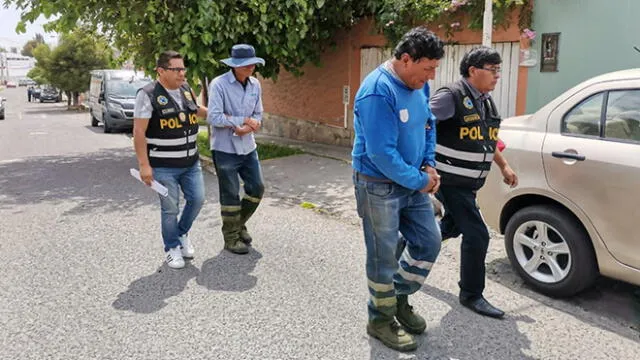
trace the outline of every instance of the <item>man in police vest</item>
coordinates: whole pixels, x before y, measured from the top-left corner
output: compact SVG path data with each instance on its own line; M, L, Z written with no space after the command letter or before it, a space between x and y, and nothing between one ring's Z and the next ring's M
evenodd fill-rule
M476 192L483 186L493 161L497 164L507 185L514 187L518 185L518 179L497 146L499 130L501 119L489 92L493 91L500 76L501 57L497 51L488 47L478 47L465 54L460 65L461 79L438 90L430 101L432 110L438 121L437 126L436 168L441 178L441 185L436 195L444 207L444 216L440 224L442 240L463 235L461 247L460 288L459 299L461 304L480 314L496 318L503 318L504 312L490 304L483 296L485 285L485 260L490 236L476 203Z
M161 226L167 265L178 270L185 266L184 258L194 258L194 248L187 235L204 202L204 185L196 142L198 131L198 117L206 119L207 109L197 104L195 95L185 81L186 70L182 56L174 51L165 51L158 57L156 70L158 75L158 80L147 85L137 92L134 114L134 144L142 180L150 186L154 179L168 188L168 197L160 196L161 210ZM180 189L183 193L186 203L178 220Z

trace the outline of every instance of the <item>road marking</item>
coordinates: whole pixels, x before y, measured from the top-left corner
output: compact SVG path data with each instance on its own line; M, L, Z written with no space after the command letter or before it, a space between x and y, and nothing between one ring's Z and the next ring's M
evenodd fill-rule
M29 135L45 135L49 133L45 132L41 132L37 131L35 132L30 132Z

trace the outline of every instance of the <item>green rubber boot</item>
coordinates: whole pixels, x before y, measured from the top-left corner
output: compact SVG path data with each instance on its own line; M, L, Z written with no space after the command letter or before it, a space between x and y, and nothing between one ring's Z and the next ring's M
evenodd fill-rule
M417 314L413 311L413 307L408 303L408 295L397 295L397 307L396 318L399 323L410 333L415 334L421 334L425 331L426 327L426 322L423 317Z
M240 221L241 217L239 214L232 216L222 216L223 225L222 226L222 231L224 239L224 249L236 254L247 254L249 250L245 243L240 238L241 223Z
M412 351L417 348L417 343L412 335L408 334L394 319L390 322L369 322L367 326L367 333L371 336L381 341L386 346L395 350L405 352Z

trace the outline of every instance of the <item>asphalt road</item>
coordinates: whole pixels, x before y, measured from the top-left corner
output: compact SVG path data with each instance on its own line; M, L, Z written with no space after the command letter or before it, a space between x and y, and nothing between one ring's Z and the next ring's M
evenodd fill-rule
M428 321L427 333L419 337L420 347L412 354L400 354L367 337L365 330L367 294L362 233L354 207L349 165L340 161L307 155L263 161L268 195L249 225L256 245L246 257L223 252L216 176L205 174L207 201L191 233L198 253L185 269L175 271L164 266L159 226L159 207L156 195L131 178L127 169L136 166L129 133L103 134L101 128L91 128L88 113L67 112L63 104L26 103L26 88L6 89L0 95L8 98L6 120L0 121L0 334L0 359L500 359L634 359L640 351L640 305L633 286L602 278L595 288L571 300L551 300L526 288L508 265L500 237L494 237L488 257L489 269L486 297L509 313L504 321L479 317L457 304L459 240L451 240L445 245L424 289L410 298L414 306ZM300 207L303 200L317 205L316 210Z

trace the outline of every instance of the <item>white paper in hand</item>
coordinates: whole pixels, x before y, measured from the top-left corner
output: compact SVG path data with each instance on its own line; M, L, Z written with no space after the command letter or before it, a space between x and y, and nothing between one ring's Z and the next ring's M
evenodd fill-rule
M152 189L161 195L165 197L168 196L168 189L164 186L155 180L153 180L151 186ZM142 182L139 171L136 169L130 168L130 173L133 177Z

